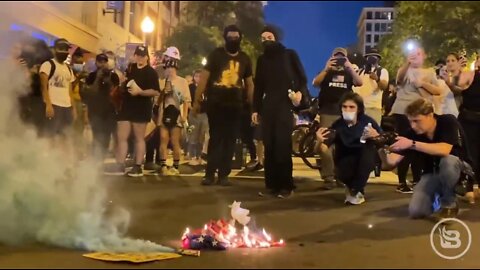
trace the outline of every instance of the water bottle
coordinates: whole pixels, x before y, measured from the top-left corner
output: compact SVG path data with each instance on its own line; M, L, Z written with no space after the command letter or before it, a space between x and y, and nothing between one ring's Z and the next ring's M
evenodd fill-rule
M362 135L360 139L360 141L362 144L366 143L366 135L368 128L371 128L372 126L371 122L370 124L369 122L367 126L365 126L365 127Z
M288 97L292 100L293 100L295 96L295 92L293 90L289 89L288 90Z

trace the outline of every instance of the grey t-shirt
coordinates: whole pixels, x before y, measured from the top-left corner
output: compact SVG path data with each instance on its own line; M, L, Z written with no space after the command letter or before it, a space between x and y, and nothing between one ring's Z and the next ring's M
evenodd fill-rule
M393 105L391 113L394 114L405 114L406 107L414 101L421 98L426 98L431 100L431 94L424 89L418 88L414 85L414 81L420 79L428 82L434 85L438 86L439 84L435 73L433 69L419 69L409 68L406 73L405 78L403 82L399 82L399 85L396 99Z

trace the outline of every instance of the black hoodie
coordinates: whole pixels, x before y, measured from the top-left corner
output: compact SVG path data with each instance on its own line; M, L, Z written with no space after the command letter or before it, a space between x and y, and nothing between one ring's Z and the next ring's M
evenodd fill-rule
M305 75L304 69L297 54L294 50L287 49L280 43L276 42L266 48L264 54L259 57L257 61L253 107L253 111L259 113L270 112L274 112L284 108L291 110L293 106L288 96L288 89L301 91L304 96L307 91L307 79Z

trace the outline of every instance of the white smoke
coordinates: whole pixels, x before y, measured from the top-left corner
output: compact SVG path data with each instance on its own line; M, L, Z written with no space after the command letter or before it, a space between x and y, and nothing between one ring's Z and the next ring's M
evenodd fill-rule
M67 165L61 152L51 147L46 139L37 138L33 128L23 125L18 117L17 96L29 90L29 82L24 72L9 60L2 59L0 63L0 190L0 243L11 245L20 245L37 242L55 246L92 251L131 252L172 252L173 249L147 241L128 238L123 236L127 231L130 220L130 213L122 208L111 206L108 202L107 188L97 173L100 164L93 160L80 162L72 171L66 171Z

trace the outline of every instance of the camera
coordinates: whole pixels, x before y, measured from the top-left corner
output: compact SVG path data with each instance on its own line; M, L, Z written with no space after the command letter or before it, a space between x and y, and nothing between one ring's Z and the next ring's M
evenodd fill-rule
M364 73L367 74L371 74L372 65L371 63L367 63L365 66L365 70Z
M395 143L398 136L398 134L394 132L385 132L374 138L369 139L375 144L376 148L382 148L386 146L389 146Z
M347 59L345 58L336 58L336 65L337 67L341 67L344 66Z

